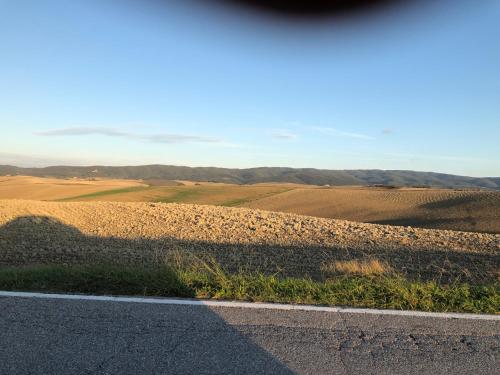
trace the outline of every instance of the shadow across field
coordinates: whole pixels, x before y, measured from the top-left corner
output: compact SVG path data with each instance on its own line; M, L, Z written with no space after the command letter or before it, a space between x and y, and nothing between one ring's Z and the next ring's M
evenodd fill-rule
M136 237L132 238L105 237L85 234L75 227L69 226L52 217L42 216L23 216L11 221L0 228L0 265L11 265L56 264L60 265L102 263L130 265L146 265L169 264L176 254L189 253L203 259L214 259L226 272L233 273L244 271L253 273L276 274L285 277L310 277L315 280L323 280L330 276L326 270L333 262L356 260L377 260L388 265L388 269L410 280L434 280L444 284L456 281L475 283L490 283L498 277L499 255L489 253L470 253L447 251L412 250L404 249L396 251L381 247L365 251L355 249L320 246L311 247L258 244L242 244L218 243L202 241L189 241L171 237L153 238Z
M460 196L443 199L438 201L426 203L419 206L420 208L431 209L448 209L452 208L461 207L468 205L476 204L482 202L475 196L467 195L465 196Z
M499 197L494 198L490 196L476 196L468 195L464 196L453 197L419 205L413 212L400 215L396 217L382 220L373 220L368 222L376 224L402 226L409 226L433 229L444 229L485 233L500 234L500 214L498 210L500 202Z

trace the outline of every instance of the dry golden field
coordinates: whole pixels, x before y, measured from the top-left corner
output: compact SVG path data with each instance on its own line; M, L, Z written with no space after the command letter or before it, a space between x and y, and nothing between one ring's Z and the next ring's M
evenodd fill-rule
M491 233L500 233L500 191L484 191L422 188L343 187L325 187L291 184L280 184L274 183L247 185L240 185L202 182L149 180L150 181L99 179L94 180L41 178L23 176L0 177L0 199L15 199L78 201L150 202L203 204L224 206L253 208L326 218L330 218L372 223Z
M92 194L105 191L118 189L146 187L147 185L139 181L129 180L107 179L68 179L46 178L27 176L0 176L0 199L23 199L46 200L57 200L76 195Z

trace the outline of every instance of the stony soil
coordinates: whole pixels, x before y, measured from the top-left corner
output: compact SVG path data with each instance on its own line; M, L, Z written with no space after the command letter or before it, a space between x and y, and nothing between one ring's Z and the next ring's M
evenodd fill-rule
M323 271L332 261L358 259L377 259L388 264L391 269L413 279L433 279L444 282L457 280L475 282L491 282L498 279L500 259L500 235L369 224L250 209L181 204L93 202L48 202L17 200L0 200L0 264L79 263L100 260L130 263L145 263L162 261L175 252L189 252L204 256L213 256L228 270L234 271L242 268L269 273L280 272L285 275L319 278L327 277Z

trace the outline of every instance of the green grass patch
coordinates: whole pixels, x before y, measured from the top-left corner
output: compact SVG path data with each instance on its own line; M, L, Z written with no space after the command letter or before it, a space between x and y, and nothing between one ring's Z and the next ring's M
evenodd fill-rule
M0 289L8 290L54 292L65 292L112 295L138 295L161 296L193 297L193 292L179 280L175 271L167 267L144 268L138 267L127 267L103 265L61 266L55 266L43 265L18 268L0 268Z
M225 201L220 204L220 206L231 207L239 206L239 205L250 202L253 200L257 199L259 198L239 198L241 199L236 199Z
M174 191L176 192L172 195L166 197L162 197L155 199L155 202L168 203L180 203L188 201L199 196L201 192L196 189L189 189L183 188L182 190Z
M347 306L404 310L413 310L443 312L500 313L500 285L496 284L482 286L465 284L441 285L435 282L425 282L409 281L399 276L340 276L321 282L305 278L283 278L249 273L227 274L220 267L205 263L205 266L184 270L167 266L149 267L135 267L104 265L58 266L37 266L0 269L0 289L5 290L126 295L177 297L190 297L252 301Z
M136 187L132 187L116 189L101 191L93 193L86 194L70 197L57 200L62 202L64 201L68 201L84 199L93 198L111 195L127 193L141 191L146 190L151 188L148 186L138 186Z
M288 189L281 189L277 191L272 191L267 193L254 196L244 197L236 199L224 201L225 202L220 203L220 206L230 207L234 207L238 206L261 199L269 197L286 192L290 191L295 189L286 188Z

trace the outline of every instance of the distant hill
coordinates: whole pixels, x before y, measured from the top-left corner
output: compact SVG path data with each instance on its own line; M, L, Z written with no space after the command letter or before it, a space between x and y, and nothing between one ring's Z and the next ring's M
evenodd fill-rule
M54 166L42 168L24 168L6 165L0 165L0 175L23 175L66 178L75 177L81 178L98 177L129 179L158 179L221 182L239 184L246 184L268 182L281 182L336 186L345 185L379 185L402 186L427 186L440 187L500 189L500 177L492 177L478 178L438 173L397 170L325 170L309 168L296 168L266 167L243 169L236 169L209 167L192 167L161 165L127 166L88 166L84 167L74 166Z

